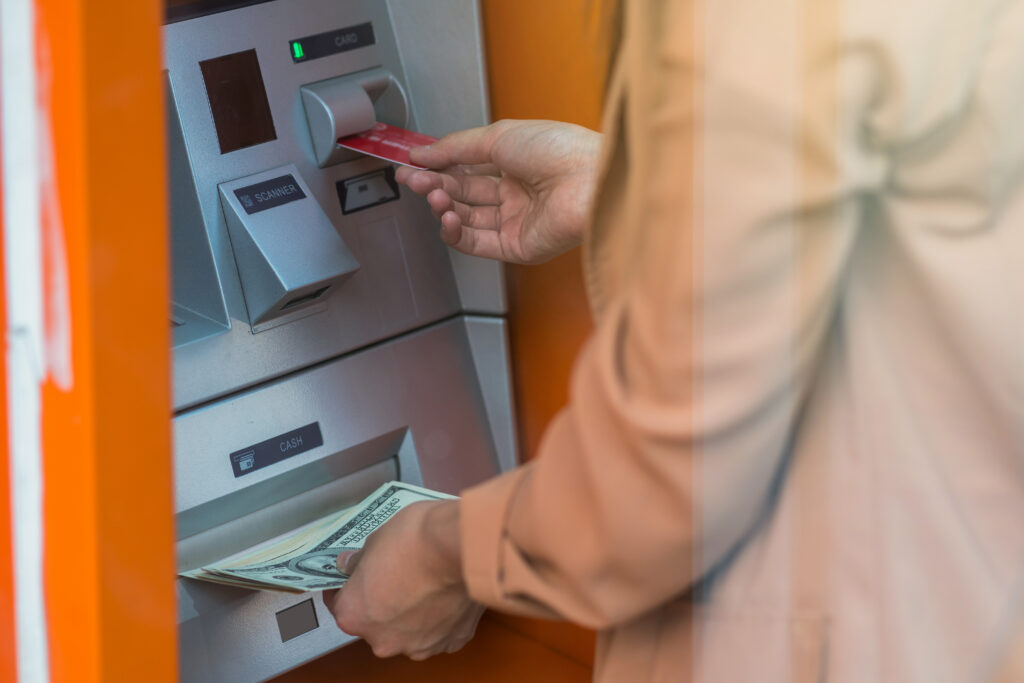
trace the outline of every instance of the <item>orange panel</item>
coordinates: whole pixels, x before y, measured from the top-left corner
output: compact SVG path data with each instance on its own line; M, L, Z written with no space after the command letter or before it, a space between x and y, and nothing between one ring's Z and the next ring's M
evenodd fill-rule
M594 0L566 0L556 3L539 0L483 0L483 11L493 118L543 118L572 122L595 129L599 127L608 50L598 44L593 26ZM511 346L521 449L525 458L531 457L548 422L567 399L568 378L573 358L592 327L583 286L579 252L574 251L541 266L514 266L509 268Z
M169 297L160 27L162 7L158 0L38 0L37 46L44 134L52 137L54 177L44 190L43 223L47 345L51 370L43 391L45 578L52 680L97 681L138 680L142 671L147 681L176 681L173 522L171 488L169 346L167 302Z
M483 12L493 118L542 118L574 122L594 129L599 128L607 54L596 44L594 29L588 29L588 7L594 0L566 0L556 3L540 0L483 0ZM568 378L572 360L592 326L582 280L580 254L575 250L541 266L509 266L510 317L512 356L521 449L525 458L531 457L548 422L567 399Z
M3 184L0 178L0 326L5 342L0 345L0 419L0 680L13 681L17 679L14 591L12 522L11 511L9 446L6 375L8 353L6 341L7 333L4 259ZM0 151L4 142L0 138Z
M601 41L594 15L602 9L596 0L563 0L557 3L543 0L484 0L483 7L493 118L542 118L566 121L597 129L600 124L603 89L608 60L608 45ZM548 423L567 401L569 377L574 358L593 325L584 291L579 250L575 250L541 266L509 266L508 272L510 303L510 342L521 455L527 459L533 456ZM506 625L588 665L593 659L594 633L566 624L503 616Z

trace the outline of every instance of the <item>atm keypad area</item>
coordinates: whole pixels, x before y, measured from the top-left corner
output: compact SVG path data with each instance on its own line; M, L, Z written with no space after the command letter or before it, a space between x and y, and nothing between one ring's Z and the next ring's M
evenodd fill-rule
M454 493L514 465L515 449L506 339L504 284L499 266L453 253L439 240L436 222L422 199L399 188L389 163L336 148L337 137L368 129L376 120L437 135L488 121L477 2L473 0L207 0L170 3L164 29L173 285L170 319L173 334L175 491L178 571L199 567L282 534L356 502L386 480L396 479ZM351 641L336 628L320 600L307 596L252 591L178 579L179 643L182 681L264 681Z

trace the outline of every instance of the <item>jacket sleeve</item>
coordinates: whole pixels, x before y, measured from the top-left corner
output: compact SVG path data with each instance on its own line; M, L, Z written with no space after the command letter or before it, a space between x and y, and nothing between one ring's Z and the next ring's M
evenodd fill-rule
M628 97L618 142L626 151L610 155L628 164L625 188L604 184L603 192L626 191L625 224L597 227L627 235L598 254L597 271L617 273L594 332L574 366L569 403L551 425L533 462L464 493L462 507L463 570L473 597L506 611L563 617L598 629L624 622L682 594L739 545L771 509L772 490L784 472L791 439L797 438L800 411L835 326L845 271L854 250L866 196L881 184L887 170L885 150L873 148L866 122L874 112L905 123L910 119L893 112L896 95L880 89L899 80L879 75L888 47L867 42L849 50L838 41L837 17L822 9L838 3L721 0L707 3L669 1L661 24L628 11L624 53ZM648 21L650 33L662 36L643 58L631 21ZM944 109L933 102L924 129L937 125ZM708 12L697 21L690 13L697 4Z

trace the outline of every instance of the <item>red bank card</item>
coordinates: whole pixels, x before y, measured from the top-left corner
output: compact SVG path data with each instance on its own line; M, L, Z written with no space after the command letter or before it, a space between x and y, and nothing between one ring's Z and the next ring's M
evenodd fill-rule
M424 168L411 163L409 154L410 148L427 145L437 141L437 138L401 128L384 123L378 122L368 131L338 139L337 144L347 149L415 168Z

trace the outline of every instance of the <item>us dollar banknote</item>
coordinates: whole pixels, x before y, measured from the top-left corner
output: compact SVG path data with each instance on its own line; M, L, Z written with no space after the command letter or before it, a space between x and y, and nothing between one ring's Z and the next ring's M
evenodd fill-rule
M269 544L181 574L188 578L252 589L297 592L320 591L342 587L349 578L337 570L336 557L343 551L361 549L368 537L401 510L415 502L454 499L450 495L400 482L390 482L383 485L355 506Z

